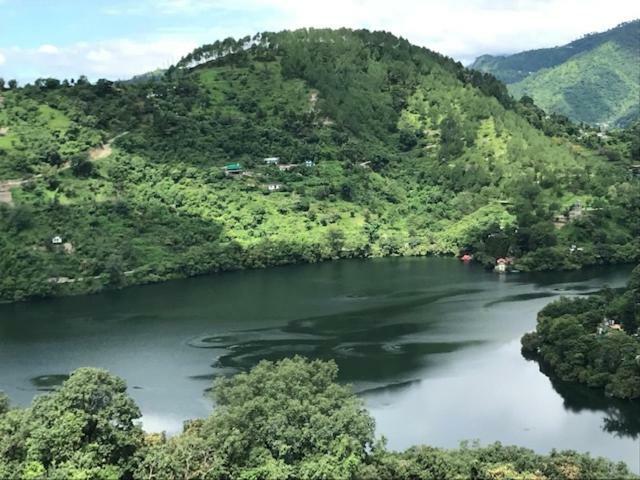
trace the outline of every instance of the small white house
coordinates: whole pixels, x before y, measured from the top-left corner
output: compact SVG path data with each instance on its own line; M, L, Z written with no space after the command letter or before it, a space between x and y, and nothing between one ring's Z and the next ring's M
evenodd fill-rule
M264 163L268 165L277 165L279 162L280 158L278 157L268 157L263 159Z
M60 245L64 242L63 241L61 236L55 236L51 239L51 243L54 245Z
M494 267L494 271L500 273L506 273L507 271L507 265L504 263L499 263Z
M582 247L578 247L575 245L571 245L570 249L569 247L569 252L572 253L579 252L583 252L584 250L584 248Z
M270 192L278 191L282 188L282 184L278 183L272 183L267 185L267 190Z
M310 160L306 160L304 163L306 167L312 167L316 164L314 162Z

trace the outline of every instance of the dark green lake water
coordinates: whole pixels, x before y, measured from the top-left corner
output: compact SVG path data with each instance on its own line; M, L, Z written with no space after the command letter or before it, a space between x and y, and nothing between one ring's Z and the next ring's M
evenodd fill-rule
M296 354L336 360L341 368L341 381L352 383L376 418L378 433L387 436L391 448L402 448L419 443L455 448L462 439L519 444L545 453L552 448L573 449L625 461L637 472L639 456L640 408L629 403L611 401L598 392L551 381L536 364L521 357L519 337L534 327L537 310L560 295L581 295L608 285L623 286L632 267L601 268L567 273L497 275L452 259L391 259L347 261L224 274L94 295L23 304L0 306L0 387L18 404L28 404L33 396L54 386L70 371L81 366L101 366L125 378L143 413L146 430L179 432L183 420L206 415L213 408L205 392L215 376L249 368L262 358L275 359Z

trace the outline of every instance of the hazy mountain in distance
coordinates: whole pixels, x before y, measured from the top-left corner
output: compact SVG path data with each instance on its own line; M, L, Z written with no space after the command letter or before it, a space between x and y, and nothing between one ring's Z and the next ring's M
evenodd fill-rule
M632 20L605 32L589 34L564 46L527 51L507 56L482 55L470 67L490 73L508 84L509 91L516 97L529 96L540 106L546 110L563 114L574 120L595 124L607 124L611 126L625 126L640 118L640 20Z

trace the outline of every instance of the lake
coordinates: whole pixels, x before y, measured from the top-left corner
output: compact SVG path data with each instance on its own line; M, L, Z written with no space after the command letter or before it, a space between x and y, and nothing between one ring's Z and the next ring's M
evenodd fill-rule
M520 353L520 336L534 328L537 310L561 295L583 295L607 285L617 287L625 284L632 267L593 268L575 272L498 275L453 259L435 258L391 258L345 261L222 274L139 287L95 295L0 306L0 386L16 404L27 405L35 395L55 387L70 371L81 366L103 367L126 379L130 392L142 409L146 430L178 432L184 419L205 416L213 409L206 392L215 377L251 367L262 358L277 359L296 354L338 361L341 381L353 384L376 419L378 434L387 436L390 448L399 449L420 443L454 448L463 440L498 441L530 447L542 453L554 448L586 451L624 462L638 472L639 455L640 409L637 404L606 399L601 392L550 380L535 362L525 360Z

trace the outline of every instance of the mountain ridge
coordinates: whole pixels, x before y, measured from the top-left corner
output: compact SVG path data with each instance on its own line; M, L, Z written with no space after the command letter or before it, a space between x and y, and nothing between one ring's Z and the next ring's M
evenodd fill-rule
M515 97L530 96L545 110L561 113L577 121L623 126L632 123L640 114L640 20L636 19L619 25L607 31L587 35L564 46L527 51L505 56L479 56L470 67L492 74L508 84L509 90ZM600 105L590 106L591 99L599 95ZM613 92L607 91L611 84L622 86ZM605 55L601 49L608 44Z

